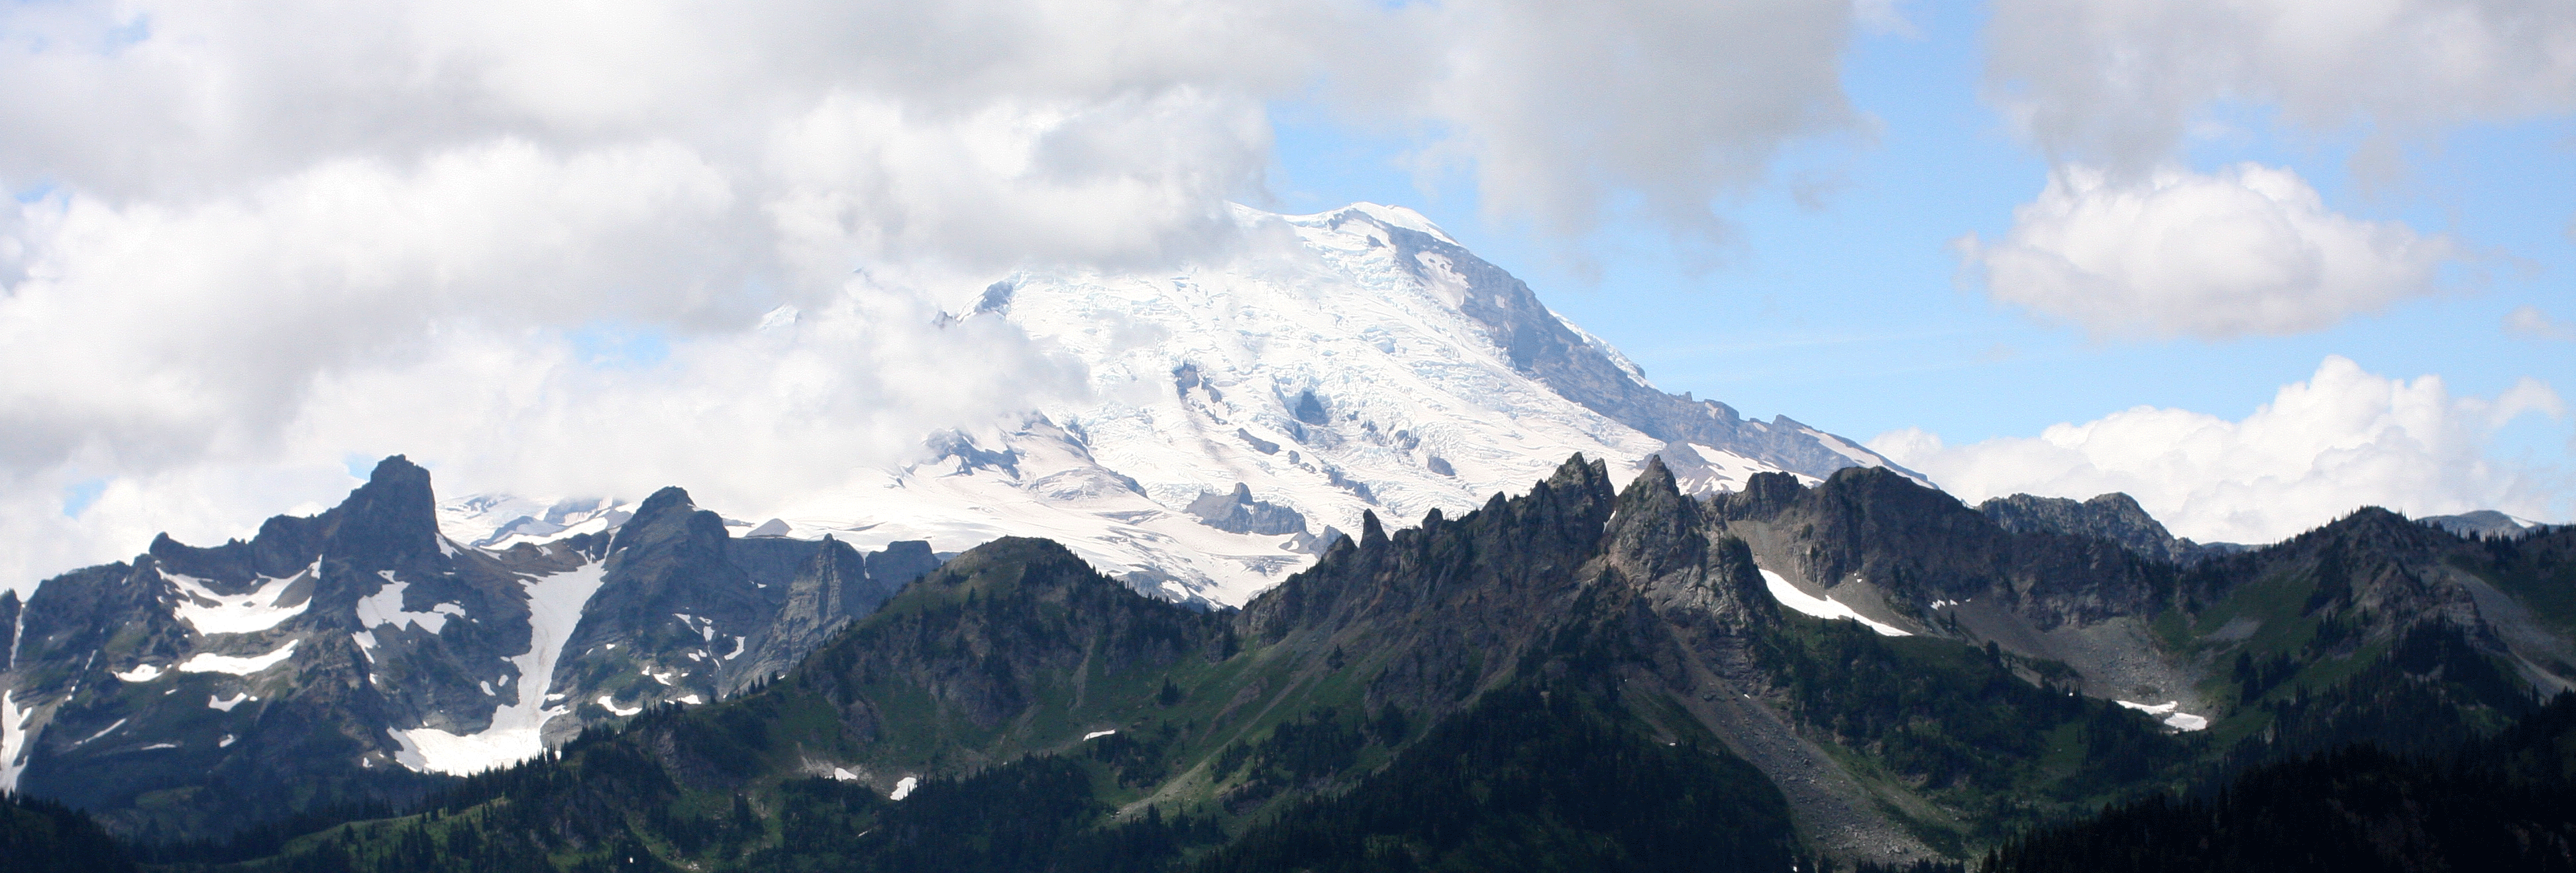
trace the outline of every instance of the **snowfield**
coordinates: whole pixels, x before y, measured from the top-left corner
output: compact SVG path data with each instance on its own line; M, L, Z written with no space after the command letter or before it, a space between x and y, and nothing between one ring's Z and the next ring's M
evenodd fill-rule
M2161 716L2161 722L2180 731L2188 732L2205 729L2210 724L2206 717L2178 711L2179 701L2171 701L2161 704L2151 705L2123 700L2114 700L2119 706L2143 712L2150 715Z
M155 571L178 591L178 596L173 605L173 615L203 635L254 633L270 629L290 618L302 614L311 603L308 598L298 598L291 604L283 603L287 591L296 581L319 575L319 560L314 565L294 576L283 578L260 577L259 583L251 593L243 595L217 595L206 584L206 580L179 574Z
M1783 606L1807 615L1829 619L1847 619L1857 621L1884 636L1911 636L1910 632L1860 615L1849 606L1826 597L1811 596L1796 588L1782 576L1767 569L1758 569L1771 596Z
M230 656L207 653L197 654L177 665L177 671L188 673L224 673L237 676L246 676L258 673L285 661L292 656L301 640L290 640L284 646L261 655L251 656Z
M512 702L497 708L485 730L462 735L435 728L394 729L389 732L401 748L395 759L403 766L416 771L468 775L532 758L546 750L540 732L547 721L570 710L569 706L546 707L556 665L580 617L582 607L603 582L605 565L594 563L563 573L523 579L530 612L530 649L510 660L517 674Z
M1521 493L1575 452L1607 461L1621 482L1661 452L1692 494L1738 489L1753 474L1786 470L1810 481L1844 465L1887 463L1861 446L1789 421L1740 422L1731 411L1660 394L1631 362L1541 305L1527 287L1466 251L1421 215L1398 207L1360 204L1326 213L1290 217L1236 207L1245 246L1228 260L1162 272L1026 271L957 295L945 320L1003 319L1087 367L1093 401L1032 411L1014 425L926 435L921 461L862 473L852 486L792 505L715 507L732 518L774 519L748 530L811 539L829 534L865 551L913 539L953 553L1007 534L1055 538L1104 571L1169 598L1236 605L1310 564L1330 532L1358 531L1364 510L1401 526L1436 508L1456 515L1500 492ZM620 500L474 495L443 504L440 523L449 539L488 547L612 528L626 513ZM1659 440L1635 408L1640 394L1763 441L1795 443L1797 461L1759 461L1769 449ZM1278 533L1222 528L1190 510L1202 497L1230 494L1242 482L1253 501L1287 509L1304 524ZM794 311L781 308L762 329L798 331ZM1588 377L1547 376L1547 366L1573 366Z

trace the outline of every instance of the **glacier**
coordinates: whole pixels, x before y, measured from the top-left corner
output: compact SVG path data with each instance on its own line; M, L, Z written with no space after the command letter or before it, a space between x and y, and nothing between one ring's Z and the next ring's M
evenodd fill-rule
M1745 421L1724 404L1664 393L1614 349L1543 305L1530 289L1409 209L1365 203L1314 215L1280 215L1237 206L1233 213L1246 245L1227 259L1154 273L1075 269L1019 271L952 301L940 323L1001 318L1087 368L1092 400L1031 411L1014 425L928 434L916 463L863 472L854 486L780 507L727 507L730 517L771 518L755 534L837 538L865 550L917 539L953 553L1003 535L1051 537L1139 590L1184 602L1236 606L1307 565L1338 532L1357 530L1366 511L1403 521L1435 509L1462 513L1496 493L1521 490L1576 452L1634 472L1659 454L1692 494L1737 490L1755 473L1786 472L1811 483L1845 466L1886 466L1922 481L1861 445L1784 418ZM449 539L488 548L614 528L633 504L615 499L546 499L484 493L441 504L441 526ZM1259 524L1223 523L1206 516L1229 501L1260 510ZM763 329L796 331L794 314L772 315Z

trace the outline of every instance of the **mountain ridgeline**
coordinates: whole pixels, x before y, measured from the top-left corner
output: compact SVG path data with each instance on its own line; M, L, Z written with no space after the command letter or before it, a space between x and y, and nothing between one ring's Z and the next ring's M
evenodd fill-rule
M2121 840L2071 824L2109 803L2133 818L2214 822L2260 803L2190 805L2236 775L2287 774L2362 742L2391 755L2443 755L2547 722L2540 701L2576 677L2576 531L2471 539L2370 508L2288 542L2242 553L2183 548L2122 501L1972 508L1884 468L1849 468L1811 487L1786 474L1752 475L1743 491L1695 499L1659 460L1619 489L1605 464L1577 456L1522 494L1392 531L1372 513L1304 570L1236 610L1206 611L1142 595L1050 540L1003 537L938 564L926 554L859 554L834 542L735 537L674 488L654 495L612 536L480 552L348 545L349 571L318 561L309 608L246 640L207 632L206 612L164 630L165 650L93 641L107 671L197 654L348 644L354 619L326 625L339 642L293 632L339 614L321 591L349 575L455 585L401 601L403 615L504 616L511 592L542 606L544 582L593 568L595 581L549 675L557 747L527 762L454 780L399 767L407 721L375 732L392 750L337 793L280 800L270 826L219 842L153 842L147 801L62 791L94 718L53 691L52 781L27 784L99 814L147 865L255 870L721 870L1258 871L1812 869L2039 863ZM239 569L189 565L232 587L286 585L306 552L285 539L232 545ZM395 637L378 621L374 648L351 643L332 693L382 708ZM319 693L271 683L256 688L316 708ZM486 561L516 571L477 590L469 575ZM277 670L187 679L282 683ZM154 680L106 679L121 694L155 694ZM486 659L542 649L509 636ZM2566 858L2563 839L2522 857ZM303 649L277 662L309 676Z
M711 701L793 664L824 638L938 563L923 542L864 555L839 542L731 538L715 514L695 509L680 489L660 491L612 537L588 535L496 552L462 547L438 531L428 471L394 456L339 506L316 517L272 517L252 539L199 549L160 536L135 560L85 569L45 581L25 603L0 596L0 615L12 632L0 703L0 786L86 808L115 831L151 839L200 839L318 809L404 806L461 774L520 761L592 724L669 700Z

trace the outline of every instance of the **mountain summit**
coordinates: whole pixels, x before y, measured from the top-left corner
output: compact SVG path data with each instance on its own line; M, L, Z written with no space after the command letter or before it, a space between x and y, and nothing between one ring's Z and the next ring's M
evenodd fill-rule
M1894 466L1858 444L1787 419L1747 420L1725 404L1662 392L1618 352L1547 308L1531 289L1410 210L1365 203L1315 215L1285 216L1236 207L1247 247L1232 260L1152 274L1070 270L1014 273L960 301L942 323L1001 318L1084 364L1097 403L1032 411L1017 427L926 435L926 459L860 487L800 505L762 508L762 533L813 539L829 534L867 549L895 540L924 540L951 552L1002 536L1045 532L1108 573L1164 598L1238 605L1304 566L1340 531L1356 530L1363 512L1412 519L1435 507L1455 514L1546 474L1571 453L1605 460L1623 480L1660 455L1686 494L1740 490L1755 473L1785 472L1811 483L1849 466ZM447 505L443 523L460 542L506 545L512 533L602 530L616 518L593 503L552 506L484 494Z

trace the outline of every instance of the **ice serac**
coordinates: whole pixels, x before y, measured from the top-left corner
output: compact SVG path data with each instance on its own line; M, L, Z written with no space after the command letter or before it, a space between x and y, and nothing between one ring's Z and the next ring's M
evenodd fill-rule
M921 460L796 505L725 507L742 518L779 518L789 536L813 541L828 533L863 550L912 539L954 552L1003 535L1046 535L1138 589L1179 601L1236 605L1308 565L1337 531L1358 530L1363 512L1412 519L1435 507L1454 514L1545 474L1571 453L1603 460L1617 476L1631 476L1660 455L1685 494L1737 491L1760 472L1788 473L1812 482L1855 464L1895 468L1870 450L1786 418L1750 421L1723 404L1662 392L1620 354L1547 308L1529 286L1470 252L1423 217L1403 208L1363 204L1297 217L1237 208L1243 246L1225 259L1149 273L1073 269L1024 271L960 293L942 324L1002 319L1085 365L1098 401L1041 408L1008 425L925 435ZM526 517L548 503L489 499L449 515L460 538L490 537L489 524Z

